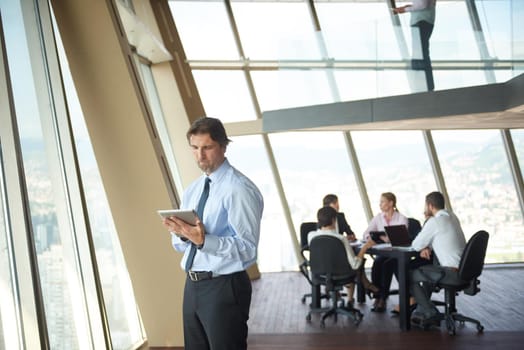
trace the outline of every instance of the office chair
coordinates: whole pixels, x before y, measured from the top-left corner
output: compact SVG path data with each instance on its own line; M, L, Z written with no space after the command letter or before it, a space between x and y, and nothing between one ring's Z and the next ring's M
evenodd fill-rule
M316 231L318 226L316 222L303 222L300 227L300 235L301 253L303 260L299 265L299 269L306 279L311 287L313 287L310 275L309 260L309 253L308 234L312 231ZM312 293L307 293L302 296L301 302L304 303L306 302L306 298L312 297ZM322 297L326 298L326 295L321 295L321 299Z
M420 221L414 218L408 218L408 230L409 236L411 241L413 241L421 230L422 227L421 226Z
M421 226L420 221L412 217L408 218L408 232L410 240L413 241L421 230ZM418 257L412 258L418 262L413 262L413 267L416 267L421 266L430 262L417 256ZM388 294L389 295L398 295L399 293L398 289L391 289ZM395 272L395 276L396 276L398 281L397 272ZM413 307L412 310L410 311L413 311Z
M338 314L342 314L351 317L358 326L363 317L362 313L348 303L345 307L342 301L339 291L343 289L346 284L355 282L356 272L349 264L346 251L343 243L338 238L325 235L316 237L311 241L310 248L310 267L312 275L312 283L315 285L324 285L327 293L329 293L330 307L311 308L306 317L307 322L311 321L311 317L312 313L323 313L320 324L323 329L325 326L325 319L333 314L336 323Z
M489 234L482 230L477 232L470 238L465 247L459 265L458 272L461 282L454 284L436 283L436 290L444 289L445 294L444 311L440 319L445 320L447 329L450 335L455 335L456 331L456 320L462 325L466 322L470 322L476 324L477 331L481 333L484 328L478 320L459 314L456 309L455 298L459 291L463 291L466 295L475 295L480 291L478 278L483 270L485 256L488 244ZM424 329L429 328L425 324Z

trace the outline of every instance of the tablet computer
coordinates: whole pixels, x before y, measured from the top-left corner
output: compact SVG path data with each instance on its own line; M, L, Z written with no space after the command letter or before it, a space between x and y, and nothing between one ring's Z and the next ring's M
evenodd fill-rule
M377 243L384 243L386 242L381 239L381 236L385 236L386 234L386 232L382 231L371 231L370 233L371 239Z
M163 218L174 216L181 219L187 223L192 225L196 225L196 220L198 216L195 210L187 209L170 209L168 210L158 210L157 213Z

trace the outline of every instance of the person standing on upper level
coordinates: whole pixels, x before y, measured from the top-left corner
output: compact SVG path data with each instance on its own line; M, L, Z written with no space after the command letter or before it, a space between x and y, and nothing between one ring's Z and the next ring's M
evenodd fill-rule
M434 27L436 12L436 0L412 0L414 1L410 4L394 8L393 11L396 14L401 14L407 12L411 13L410 25L415 29L412 34L413 42L412 48L414 57L418 57L412 60L412 68L416 70L424 70L428 89L428 91L434 91L434 84L432 68L429 52L429 43ZM417 58L421 56L415 54L415 48L419 48L419 44L422 52L422 59Z

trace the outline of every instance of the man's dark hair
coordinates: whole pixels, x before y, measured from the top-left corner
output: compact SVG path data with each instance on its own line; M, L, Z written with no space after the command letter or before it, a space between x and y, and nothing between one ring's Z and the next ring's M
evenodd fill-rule
M325 206L321 208L320 208L317 213L318 227L323 227L328 226L333 224L333 220L337 218L337 213L335 209L329 206Z
M445 201L444 197L441 192L435 191L428 194L425 199L427 204L431 204L434 208L439 209L444 209L445 207Z
M219 119L208 117L201 117L193 122L193 123L187 132L186 135L187 140L189 141L192 135L203 134L209 134L212 140L213 140L220 144L221 147L226 147L231 141L227 136L225 129L222 123Z
M334 194L327 194L323 199L323 206L329 206L333 203L338 202L338 197Z

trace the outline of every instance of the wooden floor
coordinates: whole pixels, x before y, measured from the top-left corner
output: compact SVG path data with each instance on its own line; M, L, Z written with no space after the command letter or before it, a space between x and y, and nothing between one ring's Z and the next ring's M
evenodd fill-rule
M309 291L309 285L303 276L298 272L263 273L260 279L253 282L253 295L250 314L248 346L249 350L340 350L349 348L358 350L363 349L411 349L420 348L424 350L443 349L462 350L466 349L485 350L515 350L524 348L524 265L507 265L505 266L486 266L481 277L480 292L474 296L460 294L457 298L457 308L461 313L480 320L485 328L483 334L477 334L475 326L467 324L462 328L458 328L456 336L449 336L445 328L426 331L416 328L403 333L398 326L398 319L390 314L389 310L397 301L397 296L391 296L388 302L388 312L380 314L370 312L372 301L356 305L365 316L358 326L340 315L336 324L329 318L324 329L320 327L318 315L314 315L310 323L305 320L310 299L303 305L300 297ZM176 348L154 348L159 350Z
M445 327L424 331L414 327L410 332L402 332L398 326L398 318L393 316L389 311L393 305L397 303L397 296L391 296L388 303L388 312L380 314L371 312L372 300L356 305L364 315L363 321L358 325L340 315L336 324L329 318L324 329L319 326L319 315L314 315L311 322L306 322L310 298L305 304L301 304L301 295L309 291L309 286L303 276L298 272L264 273L259 280L253 281L253 295L249 325L249 349L272 349L334 350L347 348L364 349L380 348L393 349L422 347L426 350L435 349L522 349L524 342L524 265L511 265L509 266L486 266L480 280L481 292L474 296L460 294L457 298L457 308L461 313L480 320L485 328L483 334L478 335L474 325L469 324L457 329L457 335L453 337L448 335ZM440 294L435 299L443 298Z

